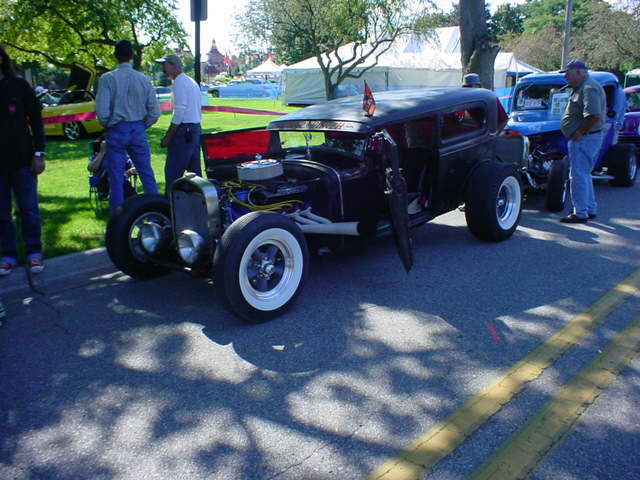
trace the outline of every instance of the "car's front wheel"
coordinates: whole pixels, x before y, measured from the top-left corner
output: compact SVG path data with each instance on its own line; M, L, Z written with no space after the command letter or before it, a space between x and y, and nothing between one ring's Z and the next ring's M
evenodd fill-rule
M145 194L131 197L122 204L111 217L107 225L105 238L107 251L111 260L121 271L135 279L144 279L153 278L167 273L168 269L153 262L149 253L143 246L142 232L145 225L154 224L161 228L171 225L169 200L164 196L155 194Z
M62 128L64 137L68 140L76 140L80 138L84 133L84 128L80 122L68 122L62 124Z
M212 97L215 98L219 98L220 94L218 90L211 90L210 92Z
M468 227L475 236L483 240L498 241L504 240L511 236L517 227L520 218L522 206L522 192L521 185L516 173L512 167L493 162L484 162L472 174L467 187L465 206L465 215Z
M564 209L568 193L569 181L569 169L566 159L553 161L549 174L546 191L546 209L553 212L561 211Z
M224 233L214 255L214 284L230 310L248 322L257 323L268 320L284 312L292 303L301 290L308 271L308 251L304 235L298 226L291 220L279 214L266 212L252 212L236 220Z
M630 144L617 144L612 146L607 151L605 161L609 172L614 178L610 181L611 185L629 187L634 185L637 176L638 162L635 146Z

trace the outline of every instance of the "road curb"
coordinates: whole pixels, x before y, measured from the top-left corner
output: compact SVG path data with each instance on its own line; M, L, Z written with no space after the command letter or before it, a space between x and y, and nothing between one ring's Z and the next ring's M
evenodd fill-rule
M50 295L86 283L93 277L117 271L116 267L111 263L105 248L101 247L45 260L45 270L41 273L33 276L34 286L46 295ZM37 294L29 284L26 270L21 266L7 276L0 278L0 299L6 303L12 303Z

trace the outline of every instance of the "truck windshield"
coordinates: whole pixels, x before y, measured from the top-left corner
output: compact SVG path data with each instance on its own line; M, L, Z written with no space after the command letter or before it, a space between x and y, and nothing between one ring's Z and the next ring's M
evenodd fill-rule
M311 147L322 147L340 151L360 157L364 150L366 143L366 135L350 133L351 132L335 132L331 131L319 132L287 131L278 131L281 147L284 149L291 149Z
M550 108L552 104L553 97L557 95L568 96L567 84L530 84L517 90L514 100L514 105L513 109L518 111L533 110L546 110Z

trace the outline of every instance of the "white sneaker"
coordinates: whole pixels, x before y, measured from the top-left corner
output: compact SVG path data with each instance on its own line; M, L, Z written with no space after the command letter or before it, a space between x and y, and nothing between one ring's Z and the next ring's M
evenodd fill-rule
M4 276L8 275L12 272L13 266L11 263L5 261L1 261L3 262L0 262L0 276Z
M32 274L36 274L42 272L44 269L44 264L43 259L35 257L31 257L27 263L29 269Z

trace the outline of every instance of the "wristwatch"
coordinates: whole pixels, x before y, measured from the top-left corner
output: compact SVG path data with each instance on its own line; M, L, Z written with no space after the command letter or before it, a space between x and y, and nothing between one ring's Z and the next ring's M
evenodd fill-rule
M36 151L35 153L34 151L34 156L39 157L44 157L44 152L40 151Z

